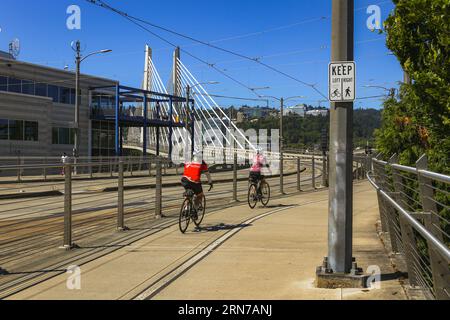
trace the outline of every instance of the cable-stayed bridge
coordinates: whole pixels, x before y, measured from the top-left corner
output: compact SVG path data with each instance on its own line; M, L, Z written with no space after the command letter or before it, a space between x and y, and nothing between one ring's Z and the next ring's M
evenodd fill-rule
M183 161L188 158L194 149L203 150L203 156L212 163L223 162L233 163L234 153L241 160L253 156L258 148L262 150L269 159L278 160L280 155L279 144L279 130L274 130L269 134L265 131L261 134L254 131L248 132L239 129L233 121L232 116L226 113L223 109L206 90L203 83L199 82L195 76L181 59L179 48L175 50L173 57L173 66L168 86L166 87L155 65L150 47L146 45L145 56L145 67L142 88L145 92L158 92L164 95L170 95L184 98L175 102L170 100L150 102L145 109L139 101L137 108L146 119L162 119L173 123L184 124L170 129L170 125L161 128L154 126L129 130L122 148L136 150L169 158L173 161ZM152 94L148 94L148 99L151 100ZM144 109L148 111L144 115Z

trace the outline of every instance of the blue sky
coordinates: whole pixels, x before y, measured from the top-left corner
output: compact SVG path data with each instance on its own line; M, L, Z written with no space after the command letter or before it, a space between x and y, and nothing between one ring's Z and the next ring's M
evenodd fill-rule
M191 0L179 1L107 0L109 4L133 15L205 41L221 40L216 45L253 57L262 57L262 61L306 82L317 84L317 88L326 95L327 89L327 71L330 58L331 30L331 0L273 0L269 1L247 0ZM142 80L144 65L144 47L147 42L153 49L153 59L165 83L169 80L173 48L119 16L82 0L2 0L0 6L0 50L7 50L9 41L18 37L21 42L20 60L61 68L67 65L74 69L73 54L70 44L73 40L80 39L88 52L106 48L114 50L110 54L90 58L83 63L81 70L85 73L119 80L124 85L139 86ZM384 93L382 89L365 88L364 85L396 86L402 78L402 70L396 58L388 53L385 43L385 36L370 31L365 24L369 16L366 12L368 6L374 4L380 5L383 21L394 7L391 1L373 0L355 0L355 58L357 65L358 97L376 96ZM323 98L310 88L249 61L242 61L237 57L197 44L153 28L152 30L197 56L211 63L250 87L271 87L258 93L277 97L306 96L300 102L316 105ZM209 92L224 95L247 97L255 97L251 92L185 54L181 59L199 81L218 81L219 84L206 86ZM81 30L70 31L66 27L66 8L72 4L80 5L82 12ZM355 108L364 107L381 108L380 98L355 101ZM217 99L220 105L239 105L246 102L229 99ZM250 106L257 103L249 101Z

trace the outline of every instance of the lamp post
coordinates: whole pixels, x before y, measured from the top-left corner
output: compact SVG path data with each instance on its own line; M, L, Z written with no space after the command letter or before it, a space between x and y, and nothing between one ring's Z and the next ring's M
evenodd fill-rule
M81 52L81 46L80 41L76 41L74 49L76 53L76 71L75 94L75 110L74 133L74 141L73 156L75 160L79 155L79 117L80 99L81 101L80 92L80 66L83 61L89 57L98 54L102 54L111 52L113 50L107 49L94 52L82 57Z
M287 98L279 98L272 96L262 96L266 98L271 98L276 100L280 102L280 121L279 125L280 129L279 139L280 159L279 157L280 165L280 193L284 195L284 186L283 188L284 179L283 174L284 176L284 154L283 149L284 145L283 130L283 123L284 103L287 101L295 99L302 99L306 97L304 96L295 96Z

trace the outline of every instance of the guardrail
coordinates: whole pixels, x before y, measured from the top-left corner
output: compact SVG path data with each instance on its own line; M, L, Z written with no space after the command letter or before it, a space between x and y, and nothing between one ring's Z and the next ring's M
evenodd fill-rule
M393 155L388 162L373 158L373 170L367 174L369 181L377 190L380 212L381 228L393 253L397 253L405 263L410 286L421 290L427 299L450 300L450 249L450 176L428 171L427 158L424 154L418 161L415 168L398 164L398 155Z
M0 178L0 274L18 265L31 267L26 263L39 261L43 265L63 257L57 253L59 247L68 249L78 245L84 248L89 247L108 246L112 239L126 237L127 231L118 234L114 231L138 230L155 227L160 220L164 225L177 218L182 199L182 189L180 183L182 167L175 165L165 158L135 157L100 157L90 162L88 158L81 158L62 165L59 158L47 158L51 162L43 164L41 158L29 158L23 165L0 165L0 171L7 174ZM327 184L327 160L320 157L284 157L284 173L267 177L274 195L312 190ZM213 176L216 186L208 196L209 209L214 210L229 206L231 202L247 201L248 185L248 170L248 166L243 166L238 163L238 156L236 152L231 164L217 169ZM366 158L355 157L354 178L361 180L364 176ZM27 175L31 172L40 172L39 176ZM0 293L3 281L8 281L0 276ZM15 178L16 172L21 172L20 179ZM318 179L323 176L322 183Z
M73 248L76 244L82 247L107 246L110 238L125 237L126 232L119 236L115 231L136 230L152 227L160 221L165 224L178 216L183 192L180 182L182 168L163 158L137 157L104 157L92 162L87 158L81 158L62 165L59 158L49 158L50 163L42 164L40 158L28 159L27 164L0 166L0 171L6 174L0 180L0 275L3 269L11 270L12 266L38 260L46 264L48 259L60 259L61 255L57 254L58 248ZM212 175L217 186L207 196L210 210L229 206L232 201L246 201L248 190L248 170L241 170L247 167L238 164L236 155L233 162L225 168L218 168ZM315 160L299 157L285 159L285 171L282 179L276 174L268 177L274 195L281 195L280 191L293 192L313 190L319 187L319 179L322 169ZM40 172L38 176L27 175L28 172ZM21 171L21 179L16 179L15 174ZM0 290L5 280L0 277ZM45 180L43 171L47 172ZM160 216L168 218L160 220Z

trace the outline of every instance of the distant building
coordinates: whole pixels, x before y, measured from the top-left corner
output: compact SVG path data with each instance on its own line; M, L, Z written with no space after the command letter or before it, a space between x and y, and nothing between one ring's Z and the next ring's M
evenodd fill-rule
M316 109L312 110L306 111L306 115L311 116L327 116L329 112L329 110L325 109Z
M304 117L306 112L306 109L304 105L299 105L293 107L285 108L283 113L285 114L283 115L288 115L292 114L299 115L299 116Z
M239 123L237 124L245 122L246 118L244 113L242 112L238 112L237 115L237 121L235 122Z
M271 115L273 113L274 109L266 107L253 107L245 106L240 108L239 112L243 113L246 118L249 119L267 117Z
M0 156L59 156L64 153L71 155L74 143L75 73L35 64L18 61L11 58L8 53L0 53ZM81 93L79 127L80 149L80 156L115 155L115 124L97 120L93 115L95 110L114 113L114 92L100 89L90 89L96 87L116 86L116 81L83 74L80 89Z

